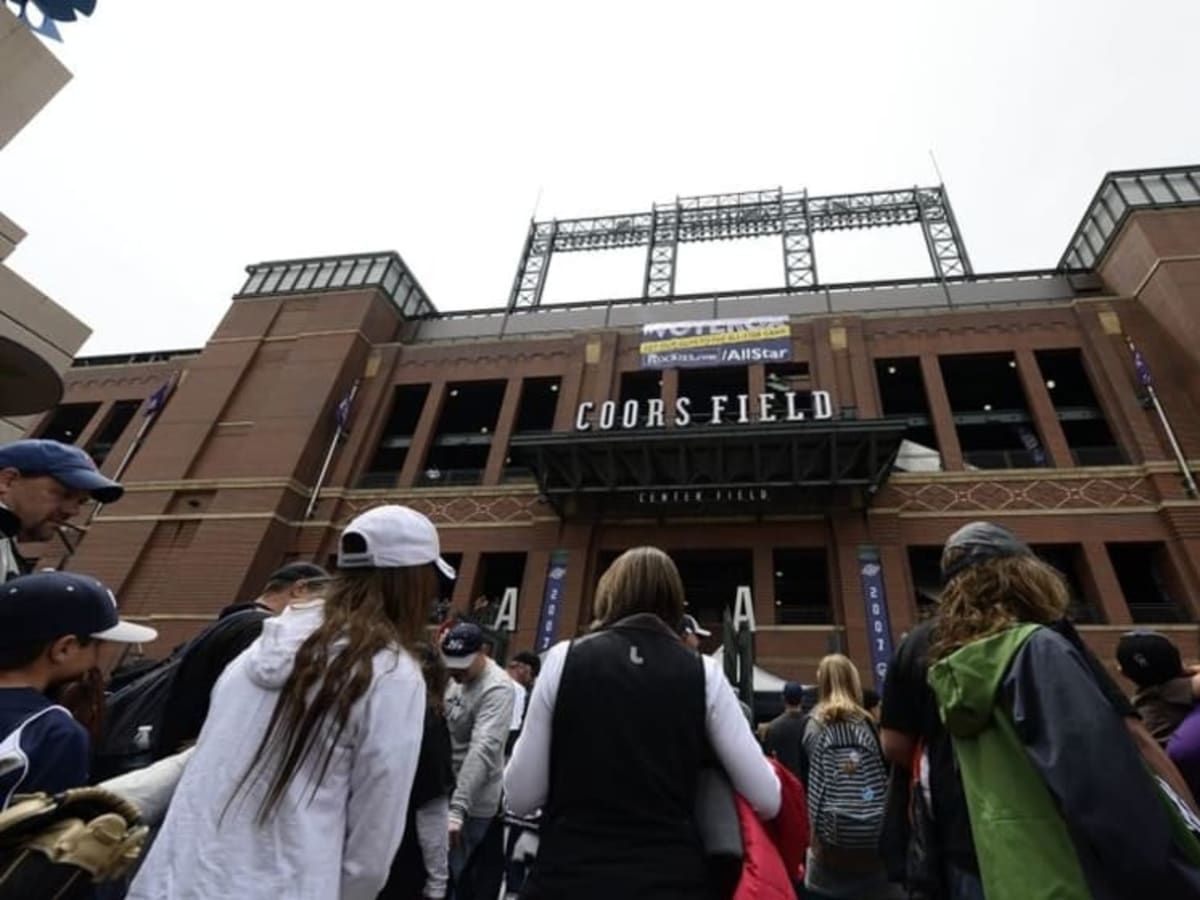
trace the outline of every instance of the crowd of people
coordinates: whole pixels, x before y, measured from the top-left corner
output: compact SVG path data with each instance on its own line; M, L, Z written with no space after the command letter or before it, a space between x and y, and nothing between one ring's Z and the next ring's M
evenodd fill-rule
M80 450L46 441L19 441L0 450L0 853L0 897L37 897L30 848L81 873L44 896L116 898L527 898L832 898L952 900L1054 898L1199 898L1200 676L1164 634L1137 630L1122 637L1115 654L1132 702L1070 625L1065 581L1012 532L991 523L973 522L948 537L942 557L944 589L935 614L902 638L878 701L844 654L821 659L812 688L790 681L781 693L785 711L756 731L719 664L697 650L708 634L690 614L680 575L666 552L641 546L620 555L598 580L589 628L539 655L526 650L500 665L489 632L469 612L429 624L439 576L453 578L433 522L410 508L384 504L355 517L340 534L335 572L297 561L273 573L256 599L227 607L201 634L156 662L121 666L105 688L120 648L154 640L154 629L120 619L114 593L88 574L25 570L18 541L45 538L91 499L113 503L122 493ZM28 795L56 795L96 782L153 830L148 837L130 820L119 864L94 864L20 830Z

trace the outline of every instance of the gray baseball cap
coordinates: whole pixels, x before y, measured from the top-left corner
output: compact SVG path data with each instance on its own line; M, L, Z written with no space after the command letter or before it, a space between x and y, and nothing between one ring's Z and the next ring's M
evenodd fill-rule
M943 581L947 581L964 570L989 559L1009 557L1034 556L1032 550L1010 530L994 523L978 521L964 526L956 531L947 539L944 550L958 549L964 551L954 562L942 569Z

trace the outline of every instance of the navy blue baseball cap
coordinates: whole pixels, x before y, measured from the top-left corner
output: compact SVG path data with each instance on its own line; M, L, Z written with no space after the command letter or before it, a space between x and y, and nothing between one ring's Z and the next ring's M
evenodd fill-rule
M459 670L468 668L481 650L484 640L483 631L477 624L463 622L453 626L444 636L441 643L441 652L447 668Z
M790 681L785 684L782 694L785 703L795 706L801 705L804 699L804 687L801 683Z
M68 634L122 643L146 643L158 638L155 629L119 619L116 598L110 589L97 579L81 574L53 571L43 571L15 578L0 586L0 649L19 649L47 643Z
M101 474L90 456L81 448L51 440L27 439L0 445L0 469L13 468L25 475L49 475L68 488L86 491L99 503L111 503L120 499L125 489L118 483Z

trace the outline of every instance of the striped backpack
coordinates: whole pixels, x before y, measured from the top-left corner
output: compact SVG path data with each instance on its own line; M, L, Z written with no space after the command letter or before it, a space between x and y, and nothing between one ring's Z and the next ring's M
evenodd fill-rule
M810 718L809 727L815 731L806 745L809 749L809 770L808 795L814 835L826 847L852 851L876 851L884 819L887 773L874 727L863 719L823 723Z

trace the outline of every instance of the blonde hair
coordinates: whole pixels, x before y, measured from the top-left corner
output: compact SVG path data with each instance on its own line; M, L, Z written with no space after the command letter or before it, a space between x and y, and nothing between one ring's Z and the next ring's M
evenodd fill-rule
M594 627L603 627L621 619L639 613L655 614L673 629L678 626L683 616L685 602L683 584L675 565L668 555L658 548L645 546L631 549L620 555L602 575L597 586L593 605Z
M950 579L941 596L934 628L931 659L941 659L968 643L999 633L1019 623L1049 624L1063 617L1067 611L1069 596L1064 579L1058 571L1032 554L985 559L964 569ZM946 569L958 560L966 550L954 547L943 554L942 567Z
M817 671L818 701L812 713L813 718L824 724L861 718L868 715L862 705L863 697L860 675L854 663L843 654L826 655L820 662Z

